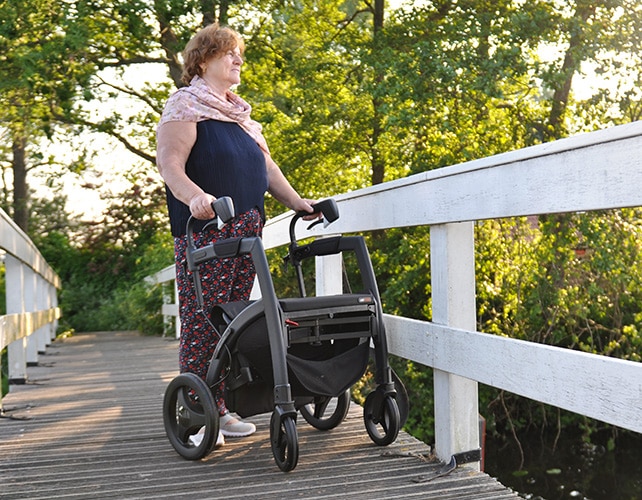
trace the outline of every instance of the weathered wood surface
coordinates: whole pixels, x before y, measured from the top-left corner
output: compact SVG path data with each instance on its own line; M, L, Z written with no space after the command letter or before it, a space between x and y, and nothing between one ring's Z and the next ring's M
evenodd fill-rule
M201 461L186 461L174 451L166 438L162 421L162 402L165 386L176 375L177 341L143 336L131 332L79 334L54 342L38 365L30 370L29 385L12 386L12 392L5 399L5 418L0 419L0 499L55 498L255 498L260 499L313 498L390 499L398 498L445 499L498 499L519 497L487 475L462 466L446 476L437 476L442 464L431 460L429 447L404 433L392 445L383 448L373 445L365 431L360 407L354 405L346 421L336 429L326 432L313 429L300 418L298 423L300 454L298 468L287 474L280 471L274 463L269 445L268 414L252 417L258 428L256 435L242 439L228 439L226 445Z

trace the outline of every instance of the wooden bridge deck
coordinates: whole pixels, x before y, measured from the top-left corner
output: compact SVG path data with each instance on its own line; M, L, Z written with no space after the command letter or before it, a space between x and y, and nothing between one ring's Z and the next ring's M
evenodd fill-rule
M315 430L300 419L298 423L300 453L298 466L290 473L282 473L274 463L269 443L268 414L251 418L257 425L257 433L249 438L227 440L227 444L201 461L186 461L174 451L165 435L162 419L162 400L165 387L177 373L177 342L172 340L141 336L130 331L81 334L54 342L40 358L40 364L29 371L29 384L17 386L3 400L4 418L0 419L0 499L81 498L173 498L177 497L243 499L331 498L370 499L418 498L425 499L492 499L519 498L516 494L485 474L462 466L446 476L437 476L442 464L431 459L428 446L402 432L396 442L384 448L373 445L365 432L360 408L354 404L346 421L336 429L326 432Z

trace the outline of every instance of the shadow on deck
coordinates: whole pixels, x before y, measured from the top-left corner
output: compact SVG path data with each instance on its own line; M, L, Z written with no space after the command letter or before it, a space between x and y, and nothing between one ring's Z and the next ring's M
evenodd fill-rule
M387 447L374 446L364 428L361 408L354 404L345 422L334 430L322 432L310 427L302 418L298 419L300 454L298 467L290 473L282 473L273 461L269 440L269 414L250 418L257 426L256 434L248 438L227 440L225 446L199 461L191 462L182 458L174 451L165 435L162 418L162 404L165 387L177 373L177 341L139 335L134 332L102 332L82 334L54 342L40 358L39 366L30 368L28 384L12 386L11 393L3 399L4 418L0 419L0 499L52 498L170 498L174 497L244 499L326 498L375 499L413 498L430 499L491 499L520 498L516 494L485 474L462 466L446 476L437 476L442 464L431 459L429 446L402 432L396 442Z

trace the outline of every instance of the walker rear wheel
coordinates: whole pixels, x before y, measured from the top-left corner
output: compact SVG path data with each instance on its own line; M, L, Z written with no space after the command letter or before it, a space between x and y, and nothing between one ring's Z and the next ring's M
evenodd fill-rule
M399 409L396 401L392 396L388 395L383 396L376 391L374 391L367 396L364 406L364 419L367 432L374 443L381 446L386 446L390 444L397 438L400 428L400 418Z
M341 424L348 414L350 401L350 390L348 389L337 397L316 397L312 403L302 406L299 410L304 419L311 425L317 429L322 430L329 430L334 428Z
M174 378L168 386L165 392L163 407L163 414L165 429L170 442L174 448L180 455L189 460L197 460L207 455L211 450L219 431L219 416L213 396L207 384L199 377L192 373L183 373ZM203 427L203 439L196 444L190 440L191 436L198 433Z
M280 418L276 411L272 413L270 429L271 444L273 456L278 467L284 472L288 472L292 470L296 467L298 460L299 445L295 419L289 416L282 417L280 424L276 421Z

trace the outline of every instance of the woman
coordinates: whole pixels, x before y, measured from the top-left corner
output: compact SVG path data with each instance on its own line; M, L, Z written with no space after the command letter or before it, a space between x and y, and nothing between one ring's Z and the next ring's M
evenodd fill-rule
M229 28L213 24L199 31L187 45L183 53L184 60L183 81L187 86L174 93L167 102L157 130L157 166L166 184L167 200L171 228L175 241L176 281L179 293L179 313L181 324L179 359L180 372L194 372L204 379L218 339L212 332L198 308L190 280L185 267L186 236L185 227L190 214L203 221L195 230L195 243L200 246L225 238L262 235L264 195L267 190L279 201L292 210L312 212L311 201L302 199L292 187L271 157L259 124L250 118L251 107L229 89L240 83L244 44L238 33ZM255 272L250 257L213 261L201 267L204 299L208 305L248 299L253 284ZM223 436L234 437L246 436L255 432L255 426L230 415L220 393L215 396L221 422L217 446L225 442ZM202 229L206 222L215 216L210 204L221 196L229 196L233 199L237 217L220 230L213 228ZM198 436L192 436L194 442L198 442Z

